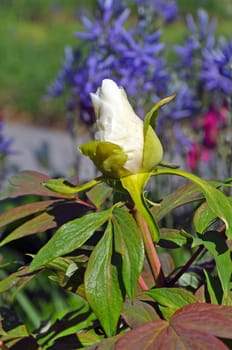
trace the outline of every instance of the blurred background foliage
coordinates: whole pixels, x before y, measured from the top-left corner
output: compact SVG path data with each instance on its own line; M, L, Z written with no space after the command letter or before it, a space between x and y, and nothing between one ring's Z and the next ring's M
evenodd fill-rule
M1 12L0 31L0 59L1 63L0 76L0 105L4 110L4 115L6 119L50 125L64 125L64 102L62 98L50 101L44 99L47 87L54 78L59 70L64 54L64 49L67 45L76 46L78 42L73 33L82 29L80 18L85 11L94 10L96 6L96 2L92 0L29 0L1 0L0 8ZM182 16L175 23L175 31L172 26L163 26L163 32L162 41L168 44L181 43L186 32L186 27L184 23L184 14L189 13L196 14L197 8L201 7L207 10L209 14L216 15L219 23L217 29L223 35L228 37L231 33L231 27L232 5L230 0L177 0ZM134 1L130 1L132 8Z

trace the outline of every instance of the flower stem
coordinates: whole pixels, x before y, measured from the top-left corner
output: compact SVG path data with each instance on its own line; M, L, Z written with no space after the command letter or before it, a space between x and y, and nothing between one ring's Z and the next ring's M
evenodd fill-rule
M146 253L155 281L157 287L160 287L165 285L165 279L161 264L154 244L148 226L146 222L137 208L134 208L134 216L139 227L142 233L145 249Z

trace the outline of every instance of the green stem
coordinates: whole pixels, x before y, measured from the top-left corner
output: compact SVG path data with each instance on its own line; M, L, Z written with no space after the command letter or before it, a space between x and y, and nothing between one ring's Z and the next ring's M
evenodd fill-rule
M145 249L146 253L155 281L157 287L161 287L165 285L165 278L159 258L149 230L148 226L146 222L141 214L138 209L134 208L134 215L137 223L142 233Z

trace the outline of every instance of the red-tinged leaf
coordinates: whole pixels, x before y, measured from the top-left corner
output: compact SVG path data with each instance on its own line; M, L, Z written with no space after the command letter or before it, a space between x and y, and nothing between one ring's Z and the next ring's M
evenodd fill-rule
M0 227L2 227L11 223L17 220L25 217L42 211L47 209L50 206L57 203L61 202L63 200L49 200L45 201L42 201L30 203L11 209L0 215Z
M163 320L156 320L151 322L146 323L141 326L136 328L129 332L125 335L116 343L115 350L152 350L156 349L155 346L158 336L168 329L168 322ZM165 348L170 350L172 348ZM159 349L164 349L164 348L156 348Z
M232 307L228 306L217 305L205 303L197 303L188 305L178 310L173 316L171 320L171 324L182 329L188 329L190 332L194 330L201 330L209 334L222 338L232 338Z
M135 328L142 325L143 324L150 321L159 319L159 317L155 310L152 306L145 302L136 299L132 302L128 302L130 301L125 302L122 313L122 315L127 324L130 328Z
M163 350L174 350L178 349L185 350L228 350L226 345L216 337L232 339L232 307L214 305L203 303L195 303L183 307L177 311L169 321L157 320L146 323L139 327L134 329L126 334L116 343L115 350L152 350L156 349Z
M108 338L85 349L88 350L115 350L115 345L116 341L118 341L122 336L122 334L119 334L119 335Z
M0 200L8 198L15 198L20 196L29 195L34 195L51 197L68 198L73 198L73 195L65 195L53 192L44 187L42 184L50 179L47 175L34 171L23 171L9 179L10 186L0 195Z
M55 228L57 225L55 221L54 220L54 216L49 214L45 212L37 216L18 227L9 234L5 239L0 242L0 247L14 240L20 239L20 238L39 233L43 232L49 229Z

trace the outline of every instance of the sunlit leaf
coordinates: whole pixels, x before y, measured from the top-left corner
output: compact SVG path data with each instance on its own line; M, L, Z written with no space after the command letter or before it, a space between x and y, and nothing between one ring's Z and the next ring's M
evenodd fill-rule
M82 244L86 242L98 228L106 222L112 211L112 208L107 210L95 213L90 213L79 218L77 218L66 223L59 228L54 235L46 245L44 245L34 258L30 266L30 271L33 271L45 265L49 262L58 257L69 253L78 248L82 246Z
M134 220L130 214L126 210L119 208L114 208L112 220L115 244L115 248L116 252L120 254L122 258L122 276L126 291L130 299L134 299L135 289L139 276L142 270L144 261L144 250L142 237L140 232Z
M93 310L100 322L108 337L116 334L116 330L123 303L122 289L119 282L117 267L112 264L112 251L113 245L112 226L111 222L109 222L104 235L98 243L92 253L90 257L85 275L85 289L87 298Z

